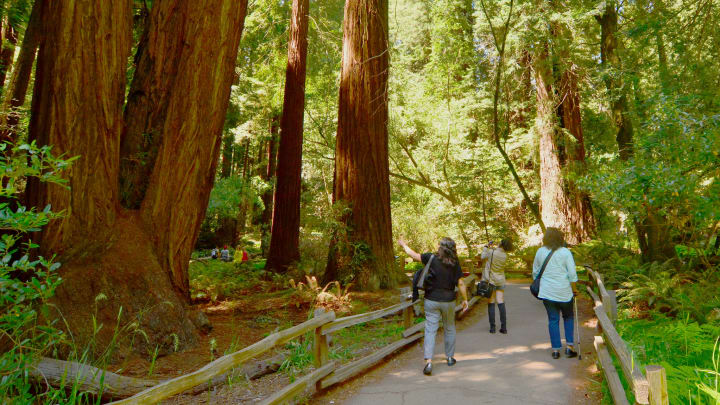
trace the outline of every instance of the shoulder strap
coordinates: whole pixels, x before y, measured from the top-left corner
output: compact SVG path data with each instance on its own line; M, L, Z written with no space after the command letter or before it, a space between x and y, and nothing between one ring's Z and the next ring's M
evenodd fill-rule
M539 279L541 278L550 259L556 250L557 249L551 249L551 251L548 255L544 261L540 271L537 278Z
M428 273L430 265L434 259L434 255L431 255L431 256L423 270L418 281L417 286L420 290L424 288L424 282Z
M483 278L487 280L489 282L490 273L492 270L492 265L494 254L495 249L492 249L491 254L491 260L490 260L488 265L483 273ZM484 274L487 273L487 276Z

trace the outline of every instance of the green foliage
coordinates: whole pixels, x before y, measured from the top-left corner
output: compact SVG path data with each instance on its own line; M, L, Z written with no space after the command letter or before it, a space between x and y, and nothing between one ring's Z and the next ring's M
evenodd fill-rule
M14 146L6 143L0 146L0 170L3 186L0 193L0 228L4 232L0 238L0 330L0 345L2 354L0 358L0 398L8 399L15 403L30 403L36 398L46 398L50 402L60 401L60 393L47 389L38 393L34 391L26 375L27 368L41 357L52 351L65 337L57 327L57 320L47 319L49 311L48 302L61 280L57 273L60 263L54 262L52 258L38 257L32 252L39 247L29 239L30 232L38 231L51 220L59 217L49 206L40 211L23 207L17 198L27 178L63 186L64 182L59 176L60 172L67 167L72 159L64 159L53 156L50 147L38 147L33 143ZM72 392L71 397L79 394Z
M208 300L215 302L238 296L244 292L251 290L273 291L283 287L285 283L285 277L272 272L265 271L262 264L251 262L241 263L225 262L218 260L209 260L205 261L195 261L190 264L189 270L191 298L201 300Z
M628 343L641 364L660 364L666 368L670 403L686 403L714 405L716 403L712 396L717 394L717 381L715 371L717 367L717 340L720 335L720 324L716 323L701 325L687 318L675 319L660 315L655 315L651 319L633 320L622 319L618 326L619 332Z

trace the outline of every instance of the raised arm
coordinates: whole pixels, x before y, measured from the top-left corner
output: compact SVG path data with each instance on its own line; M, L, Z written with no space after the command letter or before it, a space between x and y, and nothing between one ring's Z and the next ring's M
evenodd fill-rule
M411 258L416 261L421 262L422 262L421 255L410 248L403 239L398 239L398 243Z

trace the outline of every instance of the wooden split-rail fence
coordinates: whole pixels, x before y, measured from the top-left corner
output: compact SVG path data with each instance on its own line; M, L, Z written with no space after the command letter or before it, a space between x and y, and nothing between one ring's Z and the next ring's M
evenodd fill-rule
M590 276L590 280L596 289L597 293L590 287L586 287L594 302L594 311L598 320L598 328L600 335L594 337L594 345L600 365L603 371L615 405L629 405L628 397L621 382L619 372L615 367L611 356L608 347L614 352L620 364L620 370L625 377L634 398L636 404L669 405L666 373L664 367L657 365L646 365L644 374L640 365L635 359L627 344L620 336L614 326L617 319L617 302L614 290L607 290L604 284L602 275L595 271L589 266L585 266Z
M397 350L421 338L424 334L424 322L414 324L414 303L408 299L403 302L380 310L336 319L334 312L316 311L312 319L288 329L272 334L262 340L236 352L223 356L195 371L157 384L131 397L111 403L114 404L153 404L207 382L241 365L248 360L312 331L314 335L313 347L315 367L313 371L273 394L260 403L264 405L290 403L297 396L310 390L321 390L361 374ZM342 365L330 360L328 343L330 334L351 326L394 315L402 312L404 328L402 338L375 351L371 354L358 360ZM463 279L466 285L473 287L476 276L473 274ZM475 296L469 302L470 307L476 304L481 298ZM455 312L462 310L462 305L456 305Z

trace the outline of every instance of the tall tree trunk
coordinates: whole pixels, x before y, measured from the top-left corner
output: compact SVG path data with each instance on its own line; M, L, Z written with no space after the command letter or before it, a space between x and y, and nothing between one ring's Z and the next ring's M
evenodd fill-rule
M228 244L235 246L237 242L237 218L227 217L220 217L218 228L216 232L217 241L223 245ZM232 134L226 134L222 139L222 150L221 154L222 160L220 175L221 178L227 178L232 175L233 161L234 137Z
M605 83L610 95L610 109L613 122L617 128L616 139L621 160L627 162L634 156L633 138L634 130L630 116L626 92L622 75L622 64L618 52L622 47L622 43L617 37L617 4L613 1L607 1L602 16L596 17L601 27L601 60L605 73ZM673 256L674 251L666 219L656 213L654 207L648 206L646 218L639 220L633 219L640 249L644 261L661 261ZM659 61L661 68L666 60L660 32L657 32ZM663 74L661 71L661 83L665 83Z
M279 126L279 116L275 115L271 118L270 131L271 136L267 143L266 158L267 156L266 164L263 175L264 180L271 186L262 194L263 210L260 218L261 234L261 251L266 258L267 256L270 240L270 233L272 225L273 207L273 198L275 187L275 177L277 157L277 144L276 140L278 136Z
M556 227L563 230L569 243L574 244L589 240L594 232L594 221L588 196L577 188L564 174L566 169L583 171L585 164L585 155L576 76L567 50L560 45L564 36L570 35L566 28L554 22L549 33L554 38L559 39L552 42L558 44L553 51L565 67L556 73L551 60L549 42L545 41L540 45L534 57L534 65L537 96L537 107L536 130L539 136L541 192L540 210L544 224L549 227ZM562 128L567 130L572 138L568 138Z
M0 52L0 87L4 86L7 74L11 66L12 66L15 52L15 47L17 43L17 30L11 22L9 18L6 18L2 37L2 49Z
M20 120L20 115L17 109L24 105L31 77L32 68L35 62L36 51L42 35L41 24L42 17L40 13L42 9L43 0L36 0L33 5L27 27L22 42L18 57L12 75L10 82L5 92L2 107L2 114L0 114L0 142L7 141L13 141L16 137L16 128Z
M185 297L189 297L188 260L196 241L204 217L213 183L221 145L221 136L235 71L235 63L247 8L246 0L211 0L203 2L184 0L189 4L186 29L181 38L183 49L178 60L177 76L167 108L160 146L140 214L156 236L154 243L161 266L172 276L173 283Z
M388 0L347 0L345 7L343 25L343 54L340 87L333 198L335 203L347 204L350 211L342 218L347 227L347 241L334 240L326 272L326 279L339 276L341 271L350 270L361 287L370 289L395 284L397 276L393 259L388 156L388 71L389 65L388 42ZM362 251L361 246L366 246L370 257L361 264L357 252Z
M284 99L280 131L280 142L278 152L277 182L274 200L271 239L266 268L281 272L286 271L289 265L300 259L299 249L302 154L305 90L309 0L293 0Z
M123 314L123 322L137 321L148 339L135 339L137 349L159 346L161 354L171 351L176 342L183 348L197 341L196 329L207 326L207 319L197 313L189 313L186 304L189 297L187 266L205 212L219 154L220 136L227 106L246 4L232 0L215 0L201 4L188 0L170 0L156 3L152 11L149 31L167 30L164 39L181 43L182 53L162 55L165 43L154 49L154 64L178 64L177 75L172 85L156 92L141 91L166 102L147 101L148 108L164 109L164 115L153 112L153 128L162 128L160 145L140 212L121 208L119 190L121 143L126 72L132 37L132 1L53 0L44 2L42 11L45 36L40 44L32 109L30 136L41 144L52 144L54 153L80 157L66 172L69 188L30 183L27 196L35 207L51 204L54 210L65 210L66 216L45 226L39 239L43 255L57 253L62 264L61 273L64 281L56 291L55 304L77 339L92 337L89 308L97 308L98 322L106 324L95 339L102 344L110 341L119 311ZM150 66L136 72L136 80L153 85L165 82L143 78L146 74L162 74L163 70ZM167 25L179 16L187 22ZM154 46L159 42L153 41L139 51ZM104 294L107 301L96 299Z

